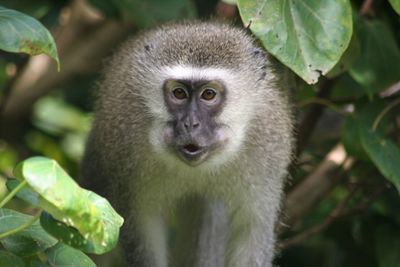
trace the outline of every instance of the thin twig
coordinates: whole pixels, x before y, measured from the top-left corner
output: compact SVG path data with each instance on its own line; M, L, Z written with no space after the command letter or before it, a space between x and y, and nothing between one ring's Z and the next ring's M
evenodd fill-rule
M344 211L346 205L357 190L359 188L355 187L350 190L348 195L344 199L339 202L329 215L323 222L312 227L289 239L282 242L279 246L282 249L286 249L292 246L300 243L312 236L326 229L332 223L338 218L345 214Z
M346 205L359 188L361 188L359 183L358 186L353 186L350 190L349 194L344 199L340 201L325 220L321 223L311 227L299 234L287 240L281 242L278 246L282 249L286 249L290 247L301 243L312 236L317 234L323 231L328 227L335 221L339 219L363 212L375 201L383 194L387 187L388 186L384 185L375 190L369 198L358 205L354 208L350 210L345 209Z
M298 128L299 132L297 136L296 153L297 158L301 153L307 144L312 133L319 119L323 115L324 106L317 104L313 104L305 115ZM322 99L327 99L332 91L333 87L336 82L336 79L330 80L326 79L321 82L320 88L315 98Z
M319 98L315 97L316 98L311 98L299 103L298 105L300 109L308 105L313 104L317 104L325 106L329 108L339 114L343 116L348 116L349 114L349 113L344 111L337 105L336 105L332 102L326 99Z
M372 7L371 9L373 2L373 0L364 0L364 1L360 9L360 15L363 16L367 15L367 14L371 13Z
M0 203L0 208L1 208L17 194L27 183L27 182L28 181L24 180L5 197Z
M342 144L335 145L318 166L290 192L287 195L285 203L285 210L287 217L284 223L290 226L295 225L297 221L301 218L321 201L341 180L345 176L346 176L349 169L354 163L354 158L348 157Z
M372 128L374 132L377 128L382 119L391 109L395 107L395 106L400 104L400 98L392 102L381 111L376 118L373 123Z

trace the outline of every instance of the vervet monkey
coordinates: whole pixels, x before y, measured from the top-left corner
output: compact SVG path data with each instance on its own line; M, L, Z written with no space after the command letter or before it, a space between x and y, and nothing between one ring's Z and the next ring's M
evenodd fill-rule
M108 198L125 219L121 240L130 266L141 267L163 267L170 266L193 267L272 267L275 241L274 230L280 208L282 190L291 156L292 144L292 121L285 94L280 87L280 79L270 62L267 55L245 31L225 24L209 22L194 22L162 26L126 41L107 64L99 88L93 128L89 137L83 164L83 175Z

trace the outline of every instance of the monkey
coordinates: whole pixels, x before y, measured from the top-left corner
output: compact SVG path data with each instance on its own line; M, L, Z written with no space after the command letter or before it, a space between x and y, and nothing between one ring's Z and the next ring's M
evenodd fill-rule
M275 251L275 226L278 220L284 183L288 174L287 167L291 160L293 132L291 109L278 72L269 54L261 48L254 37L245 30L227 23L196 21L166 24L128 38L106 63L103 76L99 82L92 129L88 138L82 166L82 173L96 191L107 197L125 220L120 239L129 266L142 267L162 267L173 266L192 267L272 267Z

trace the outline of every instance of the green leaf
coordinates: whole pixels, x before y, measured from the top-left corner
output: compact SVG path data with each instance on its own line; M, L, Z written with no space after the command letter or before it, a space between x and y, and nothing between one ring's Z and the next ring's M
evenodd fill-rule
M54 219L49 213L43 212L40 218L40 223L45 230L49 233L54 236L59 240L68 245L76 248L84 252L89 253L95 251L94 244L86 239L80 234L78 230L65 224Z
M344 73L344 74L337 77L337 81L334 85L333 91L332 91L331 95L332 99L338 99L336 98L343 99L358 99L365 95L366 93L362 86L353 79L348 73Z
M316 83L320 75L325 75L328 71L334 67L349 44L352 33L352 16L350 4L348 0L298 0L294 1L290 0L238 0L238 7L242 18L245 24L250 25L250 29L261 41L267 50L307 82L310 83Z
M40 222L43 228L49 233L55 237L59 240L66 244L88 253L92 253L101 254L107 252L109 249L104 248L103 244L95 243L81 235L77 229L71 227L66 224L61 222L54 219L51 215L44 212L40 218ZM110 221L106 221L105 224L106 231L110 233L110 236L115 239L108 241L114 245L118 240L118 230L119 228L114 225L109 225L115 222ZM108 215L103 214L103 216L112 216ZM106 208L101 210L107 210Z
M356 34L353 34L351 41L348 47L342 56L337 64L329 72L326 76L331 79L347 71L350 67L360 55L360 43L358 38Z
M90 191L80 188L72 178L53 160L42 157L34 157L19 163L14 171L16 177L20 180L26 180L31 190L39 194L39 206L48 212L56 219L64 223L69 226L76 228L87 240L93 243L93 250L91 252L100 254L110 250L116 245L119 233L119 229L124 220L116 213L107 200Z
M359 131L362 145L370 158L382 174L387 179L394 184L398 191L400 192L400 149L395 143L390 140L383 137L378 133L369 128L365 127L365 125L359 125Z
M89 236L88 238L84 238L84 233L81 233L74 228L69 226L65 223L56 220L49 215L43 214L40 219L40 223L46 231L58 239L69 245L88 253L102 254L112 249L118 241L119 231L120 224L118 220L115 220L115 214L108 201L101 197L93 193L88 196L88 200L90 200L101 213L102 223L104 227L104 231L106 234L106 242L98 242Z
M355 156L360 160L368 161L370 159L369 158L364 149L359 138L359 130L358 123L359 119L355 116L349 116L347 117L346 117L343 123L341 133L341 140L344 146L347 153L351 155Z
M391 85L399 80L400 58L400 51L392 32L383 22L376 20L372 21L368 20L358 19L356 22L356 30L360 40L361 48L361 54L351 67L349 72L354 79L363 86L364 89L370 97L375 93L388 88Z
M83 132L87 132L90 128L90 119L92 118L75 107L69 105L64 101L60 99L52 97L44 97L40 99L35 104L33 112L33 122L36 126L45 131L50 133L59 135L64 134L68 131Z
M53 58L59 66L59 61L54 40L49 32L40 22L35 19L20 12L2 7L0 5L0 49L10 52L22 52L31 55L46 54Z
M40 207L40 198L39 194L27 187L24 187L18 191L16 195L18 198L22 199L28 203L32 204L34 206ZM7 180L6 185L9 191L11 191L15 189L21 182L17 180L12 179L8 179L10 180Z
M1 250L0 251L0 266L3 267L25 267L26 265L22 259L11 253Z
M39 222L35 222L35 223L19 232L5 238L0 241L3 246L9 251L13 253L23 257L32 255L45 250L50 247L56 244L57 240L51 236L40 226ZM28 215L17 212L16 211L2 208L0 211L0 233L6 232L16 228L30 221L33 217Z
M60 267L64 266L73 267L97 267L92 260L82 252L80 251L65 245L59 242L57 245L53 247L46 251L46 255L48 256L48 261L51 266L58 266Z
M390 3L395 11L400 15L400 0L389 0Z
M29 267L48 267L48 265L47 264L36 260L31 260L33 261L30 261Z
M349 116L345 118L341 131L341 139L344 146L346 150L349 154L357 157L358 159L367 161L371 159L366 152L364 147L361 142L360 131L360 127L368 129L372 128L373 123L375 119L381 111L385 108L386 104L384 101L365 102L365 98L356 102L355 109L353 116ZM378 129L376 131L383 134L385 130L388 123L388 119L384 118L379 125Z

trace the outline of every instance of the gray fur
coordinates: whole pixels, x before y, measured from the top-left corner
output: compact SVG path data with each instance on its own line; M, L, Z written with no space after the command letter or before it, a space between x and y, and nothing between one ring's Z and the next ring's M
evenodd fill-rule
M287 166L291 160L292 140L292 124L289 109L280 87L280 82L267 56L244 31L224 24L199 22L163 26L128 40L108 62L99 88L93 128L89 138L83 164L83 174L91 188L109 198L113 205L125 218L121 241L125 249L130 266L147 267L186 266L209 267L271 267L274 254L274 229L280 207L283 183L287 175ZM211 67L226 69L232 76L231 86L227 88L226 114L221 114L219 119L230 126L229 142L238 144L229 148L230 152L222 151L212 163L205 162L196 167L190 166L164 151L162 145L155 144L151 136L157 136L156 129L166 123L168 113L162 100L161 84L165 77L161 74L164 67L176 66ZM175 248L168 248L168 227L166 220L172 216L179 218Z

